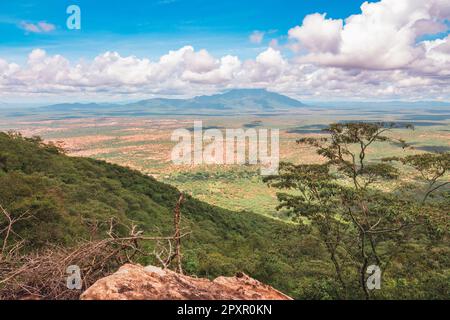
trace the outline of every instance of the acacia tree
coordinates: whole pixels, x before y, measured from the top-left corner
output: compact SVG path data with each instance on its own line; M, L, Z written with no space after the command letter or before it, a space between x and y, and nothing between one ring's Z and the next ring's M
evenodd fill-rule
M426 184L426 190L422 199L422 204L424 204L430 196L436 191L449 185L450 181L446 175L450 168L450 153L439 153L435 154L429 153L424 154L410 155L402 158L398 157L385 158L384 161L398 161L403 164L412 167L418 172L420 177Z
M450 226L450 220L447 212L450 205L450 180L448 175L450 168L450 152L445 153L429 153L410 155L403 157L394 157L382 159L388 162L396 161L406 166L413 168L417 174L417 178L424 186L416 194L421 203L421 209L426 220L425 226L429 237L434 240L441 240L449 236ZM442 195L437 200L434 196L438 194ZM429 201L432 197L434 202ZM444 192L437 192L442 190Z
M342 237L347 234L349 226L340 217L345 213L341 210L339 198L337 196L341 187L337 184L336 176L330 173L330 169L328 164L320 165L316 164L310 165L296 165L284 162L280 164L280 175L267 177L265 180L270 186L282 189L293 189L299 191L296 195L285 193L277 193L280 203L277 209L287 209L293 214L293 218L299 220L305 218L312 223L308 226L314 226L318 231L318 236L324 245L334 266L337 280L341 286L342 297L345 297L348 285L345 280L343 260L340 256L339 248L343 241ZM307 225L301 224L302 228L312 231Z
M265 180L271 186L283 189L297 190L299 193L278 193L279 208L288 209L294 216L307 219L319 235L328 252L336 273L336 277L340 284L344 298L349 294L348 286L354 284L352 274L357 274L360 288L364 297L368 300L371 295L366 285L368 265L375 264L384 272L393 257L397 254L402 245L411 234L412 229L422 224L425 218L424 211L420 209L423 203L402 196L397 192L385 192L377 187L381 183L397 179L402 172L393 163L368 161L367 157L370 147L376 144L393 144L404 149L409 146L402 140L393 138L390 132L398 127L394 124L378 123L346 123L331 125L323 131L329 136L317 138L305 138L298 140L298 144L307 144L316 148L318 154L325 158L325 163L320 165L296 165L281 163L279 176L268 176ZM438 173L431 178L430 194L437 190L435 176L441 177L441 171L437 169ZM381 244L390 245L389 249L379 250Z

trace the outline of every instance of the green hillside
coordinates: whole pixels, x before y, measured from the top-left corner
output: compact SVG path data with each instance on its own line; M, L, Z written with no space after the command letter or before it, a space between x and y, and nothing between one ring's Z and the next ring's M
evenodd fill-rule
M43 144L39 138L25 138L16 134L0 133L0 204L13 215L19 215L28 210L33 213L34 219L22 221L15 226L16 236L26 239L25 249L29 251L39 250L51 244L70 246L92 236L89 221L105 222L94 236L104 237L111 216L125 223L136 222L147 235L170 234L172 230L172 211L180 194L177 189L130 169L91 159L65 156L56 146ZM182 208L183 226L193 231L189 238L183 240L184 269L187 273L212 278L221 275L230 275L242 271L296 298L305 299L328 299L337 297L337 287L332 267L324 249L313 234L302 234L294 224L288 224L248 212L233 212L209 205L188 196ZM449 278L445 246L431 250L421 244L411 244L399 261L392 262L394 270L386 282L385 297L443 298L448 292L448 287L444 285ZM156 262L149 258L143 264ZM411 265L405 257L414 261Z
M163 234L172 234L172 212L179 195L178 190L133 170L93 159L69 157L63 154L54 146L44 145L39 138L28 138L0 133L0 204L14 215L30 210L36 218L18 224L15 231L26 240L27 251L45 247L50 242L69 246L90 236L89 221L108 222L111 216L125 222L133 220L148 234L153 235L158 231ZM305 255L305 249L300 246L293 227L247 212L237 213L217 208L188 197L182 208L183 226L191 230L192 234L183 243L184 261L186 272L200 276L231 275L238 271L243 271L288 293L293 293L295 288L296 270L301 270L295 265L300 263L300 256ZM105 222L103 232L108 228ZM315 248L310 255L315 254Z

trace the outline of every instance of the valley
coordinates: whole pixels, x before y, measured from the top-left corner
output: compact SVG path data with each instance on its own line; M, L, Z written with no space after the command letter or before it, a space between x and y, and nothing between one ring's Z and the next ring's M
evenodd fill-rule
M214 104L231 105L235 100L234 96L256 105L253 99L265 98L266 111L262 114L254 114L246 109L246 114L229 115L227 111L216 110L214 115L182 115L186 107L192 100L178 103L183 105L163 115L163 109L146 109L149 102L132 104L126 112L135 116L111 116L112 111L122 107L87 105L83 108L78 105L66 110L59 106L53 106L36 109L34 115L7 114L0 122L0 131L15 130L27 136L37 135L62 147L72 156L90 157L129 167L176 187L203 201L231 210L254 212L278 219L288 220L284 212L277 210L276 190L267 187L258 172L258 166L218 165L174 165L170 158L175 142L170 141L172 132L179 128L192 129L194 121L203 121L204 129L213 128L221 130L228 128L276 128L280 129L280 160L299 164L319 163L323 160L310 147L296 144L296 140L303 137L314 137L322 134L321 130L331 123L353 121L410 123L416 126L414 130L396 130L396 137L410 143L413 148L402 152L394 146L376 146L368 156L375 160L386 157L427 152L450 152L450 108L445 105L431 105L383 104L374 112L373 105L362 103L361 107L351 104L346 107L310 106L300 103L294 109L278 108L276 104L288 100L292 105L294 100L278 95L274 103L272 95L257 91L257 98L252 91L238 90L229 101L219 94L217 101L212 97L194 99ZM161 115L147 115L143 109L148 113L158 111ZM179 111L179 115L170 114Z
M14 133L0 135L0 195L2 204L16 215L26 209L38 214L38 225L20 224L17 234L28 238L25 250L41 250L49 242L71 247L80 239L105 236L107 221L117 220L127 224L135 223L148 235L170 232L171 211L181 190L189 197L182 209L182 225L193 233L183 244L183 268L188 274L211 279L220 275L230 275L242 271L297 299L340 299L350 292L353 298L362 298L356 281L349 281L349 287L342 292L337 284L327 248L321 241L320 229L310 226L312 220L294 215L287 207L280 207L278 196L281 189L270 187L260 174L258 165L174 165L171 160L171 152L175 144L171 139L172 131L182 128L192 130L194 121L203 121L203 127L223 130L230 128L275 128L280 130L280 161L301 165L321 165L327 160L310 145L297 143L298 139L323 138L327 136L322 130L332 123L358 122L362 124L381 122L412 123L415 129L397 128L386 134L391 139L410 142L410 147L402 148L396 143L375 142L365 156L368 163L378 164L384 158L448 152L450 147L450 110L445 106L396 108L379 112L364 108L345 108L315 107L303 105L293 110L278 110L274 107L266 114L208 115L165 115L113 116L105 114L103 109L89 109L89 114L72 110L55 112L51 106L20 113L3 110L0 122L0 132L20 132L23 137ZM430 251L431 242L415 236L402 246L403 252L389 269L383 291L376 298L399 297L403 285L409 286L403 297L444 297L446 288L440 285L448 275L447 247L444 240L435 243ZM374 188L388 197L404 189L413 202L427 188L413 169L402 166L400 179L384 179L374 184ZM438 227L445 234L448 222L443 217L448 186L444 186L441 197L427 210L435 210ZM379 253L384 255L396 252L391 240L379 242ZM346 278L355 279L356 275L352 265L345 265ZM157 264L151 254L138 260L144 265ZM404 265L408 261L415 263L410 274L404 274ZM300 190L284 190L291 197L302 197ZM338 175L340 185L345 188L349 181ZM427 261L434 261L434 271L429 274ZM154 252L155 248L151 245L143 247L144 252ZM441 179L449 179L447 172ZM340 253L346 260L345 250Z
M258 1L196 1L192 0L106 1L79 1L75 4L45 0L0 1L0 259L0 300L294 300L278 308L274 303L273 316L281 317L279 311L303 310L306 300L448 300L450 293L450 0ZM160 304L165 315L215 317L219 308L184 301ZM235 306L227 313L258 314L257 309ZM318 313L333 310L310 305Z

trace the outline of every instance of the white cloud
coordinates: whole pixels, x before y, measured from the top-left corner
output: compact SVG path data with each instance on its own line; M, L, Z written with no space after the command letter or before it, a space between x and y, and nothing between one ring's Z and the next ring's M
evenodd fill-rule
M228 55L217 59L205 50L195 51L193 47L188 46L165 54L155 61L149 59L132 56L122 56L116 52L106 52L89 61L72 62L60 55L48 55L44 50L36 49L29 54L27 64L22 66L0 59L0 97L32 97L40 96L55 97L60 96L91 99L101 98L107 100L118 96L140 97L145 98L151 94L162 95L180 95L189 96L215 92L228 88L253 87L262 87L303 99L351 98L374 99L380 98L391 99L401 98L422 99L450 99L450 81L435 75L446 71L434 69L434 64L422 66L431 76L413 72L407 69L391 70L369 70L322 66L310 63L299 63L286 59L279 50L269 48L262 52L254 59L242 61L237 57ZM448 39L429 41L426 45L435 63L439 62L443 65L448 63Z
M316 13L305 17L302 26L298 26L288 31L290 39L298 40L301 44L301 46L294 49L295 51L299 51L303 45L309 51L321 53L322 52L327 52L336 53L339 49L342 40L341 36L343 21L339 20L326 19L326 15Z
M21 28L25 30L26 32L35 33L47 33L55 30L56 26L52 24L45 21L41 21L37 23L33 23L22 21L20 24Z
M290 39L294 41L291 47L297 50L304 48L307 52L297 57L300 63L314 63L320 65L347 68L374 69L378 70L401 69L406 68L418 70L430 56L423 43L416 43L421 36L446 31L448 28L444 21L449 18L449 2L444 0L383 0L375 3L365 2L361 7L361 13L349 17L344 21L340 19L326 19L324 15L315 14L306 16L302 25L291 29L289 33ZM432 64L433 60L429 60L427 64Z
M237 57L228 55L224 57L217 61L215 67L207 71L203 72L197 72L193 70L187 70L183 72L181 79L188 82L195 83L200 84L198 83L209 84L220 84L225 85L231 81L232 81L235 76L235 73L240 69L241 63Z
M264 39L265 33L265 32L258 31L254 31L250 36L249 38L250 42L251 42L255 44L261 44Z
M285 62L281 54L281 52L276 50L272 48L268 48L267 50L259 54L256 58L256 62L268 67L281 68L284 66Z
M236 87L261 87L300 98L325 100L331 98L354 99L437 99L450 100L450 35L423 41L425 35L441 33L449 28L444 22L450 15L449 0L383 0L375 3L364 3L359 14L353 15L344 20L328 18L325 14L312 14L305 17L301 25L292 28L288 33L289 41L288 46L295 51L287 54L276 39L270 42L269 47L251 59L241 61L238 57L229 55L217 57L206 50L196 50L190 45L171 51L155 60L133 56L123 56L116 52L106 52L89 61L72 61L60 55L51 55L38 48L30 53L26 64L20 65L0 58L0 97L73 96L77 99L81 96L106 99L119 96L144 97L151 95L183 95L188 96L210 93ZM260 34L255 42L262 42L265 34Z

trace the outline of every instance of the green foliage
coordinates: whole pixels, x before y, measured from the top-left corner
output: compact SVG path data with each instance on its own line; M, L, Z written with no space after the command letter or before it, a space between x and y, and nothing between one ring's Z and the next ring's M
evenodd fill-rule
M438 183L448 170L449 154L411 156L404 158L394 158L386 160L397 160L418 170L429 185L422 202L416 201L416 197L406 197L403 189L388 193L376 187L376 183L399 178L401 171L388 162L367 162L366 156L370 146L374 143L396 143L405 148L407 144L388 135L389 131L396 127L394 124L373 123L346 123L344 124L332 124L325 132L329 133L329 137L299 139L298 143L305 143L317 148L317 153L327 160L324 164L300 165L282 163L279 175L264 179L270 186L283 189L300 191L298 196L288 193L278 193L279 209L287 209L296 220L306 225L303 229L310 232L316 232L327 250L329 258L334 266L336 282L342 287L334 292L340 297L347 298L355 295L354 286L359 283L361 297L384 297L378 293L370 293L366 285L367 267L373 264L379 266L386 276L398 258L400 250L410 241L415 241L421 248L432 245L439 249L442 245L448 251L448 201L424 203L428 196L449 182ZM417 291L419 274L410 275L404 282L398 281L394 272L389 279L391 294L397 290L409 290L407 285ZM315 284L307 288L321 292L321 296L326 297L328 282L324 281L320 287ZM441 275L449 271L449 265L443 265L437 274ZM408 263L414 264L417 257L413 252ZM417 186L411 185L404 189L417 191ZM398 297L415 296L412 291Z
M398 161L404 165L410 166L416 170L420 174L420 178L428 185L422 201L423 204L437 190L449 185L450 183L446 174L450 169L450 152L446 153L440 153L434 154L428 153L424 154L410 155L403 158L397 157L386 158L382 161Z
M282 164L280 177L272 177L266 180L276 187L300 190L297 198L288 192L279 194L280 207L286 207L301 225L288 224L248 212L237 213L212 206L187 196L182 208L182 225L192 231L190 237L183 240L184 269L191 274L213 278L220 275L230 275L242 271L296 298L313 299L362 298L358 282L352 281L359 275L351 261L346 259L345 247L333 245L340 235L358 236L358 229L349 221L344 200L354 205L363 196L372 214L372 224L383 218L377 227L384 228L395 223L411 223L410 217L420 208L421 215L427 217L427 223L422 225L403 243L402 232L393 236L382 234L374 235L379 255L385 256L396 250L397 254L387 264L382 290L373 295L374 298L411 298L440 299L449 297L449 248L445 243L447 237L448 216L443 216L442 212L448 212L448 198L419 205L405 198L399 201L400 193L387 194L373 188L362 188L371 185L371 176L379 179L393 179L396 173L389 163L369 164L356 176L362 187L358 194L341 177L352 178L334 162L322 165L304 166ZM172 233L172 211L179 195L177 189L133 170L93 159L69 157L55 146L43 144L40 138L25 138L13 133L0 133L0 204L16 217L29 209L35 217L15 224L13 239L26 239L25 250L34 251L55 243L70 246L84 239L104 237L111 217L128 225L133 221L148 235ZM341 286L335 272L336 266L341 267L345 291ZM151 258L147 258L140 263L157 263ZM0 219L0 231L6 223ZM145 250L153 251L150 243ZM357 212L361 209L351 206Z
M157 181L136 171L94 159L68 157L55 147L43 144L39 138L25 138L17 134L0 133L0 204L16 217L28 210L33 213L34 218L15 224L15 239L25 238L25 251L42 250L53 243L70 246L84 239L105 237L111 217L128 225L133 221L148 235L171 234L173 217L172 212L180 192L175 188ZM217 208L187 196L182 208L182 225L192 231L190 237L183 240L184 269L191 274L213 278L222 275L232 275L239 271L245 272L289 294L294 294L294 281L298 276L297 271L289 266L304 258L296 249L298 242L295 236L295 227L248 212L238 213ZM0 231L7 222L0 216ZM157 262L150 258L140 262L144 264ZM147 251L153 252L150 243Z

